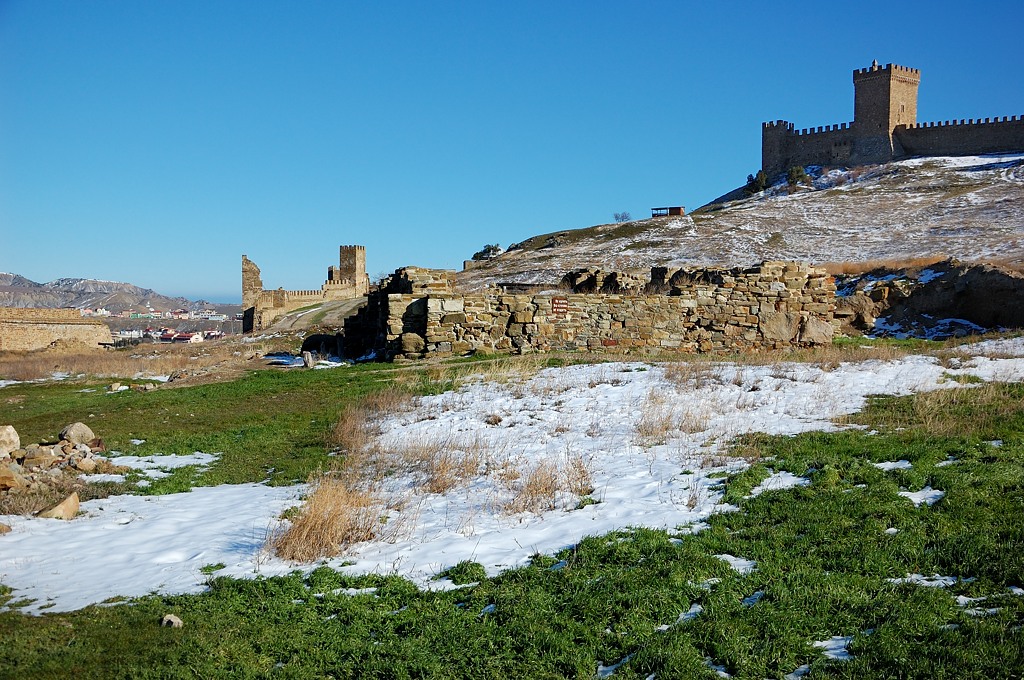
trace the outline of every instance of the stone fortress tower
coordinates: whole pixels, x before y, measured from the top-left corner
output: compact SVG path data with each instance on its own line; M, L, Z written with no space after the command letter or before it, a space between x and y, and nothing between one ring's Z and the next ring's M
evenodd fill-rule
M242 259L242 286L243 332L265 329L276 319L292 310L321 302L352 299L366 295L369 291L369 278L366 273L366 253L364 245L342 245L339 249L339 265L328 267L327 278L319 290L267 290L263 288L259 267L243 254Z
M947 121L939 123L917 123L917 96L920 77L920 70L893 64L880 65L874 61L871 66L853 71L854 95L854 122L796 130L793 124L782 119L762 124L762 169L772 177L793 166L822 165L858 165L882 163L910 156L959 155L1024 151L1024 116Z

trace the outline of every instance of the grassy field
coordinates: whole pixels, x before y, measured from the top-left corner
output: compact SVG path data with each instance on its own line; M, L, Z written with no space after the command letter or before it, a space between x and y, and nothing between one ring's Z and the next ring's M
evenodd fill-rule
M0 612L0 677L365 677L382 678L509 677L595 677L616 664L614 678L717 677L712 666L739 678L780 678L806 665L807 677L1020 677L1024 671L1024 599L1009 589L1024 586L1024 386L992 384L898 398L878 398L852 420L867 428L787 437L746 436L735 445L759 452L762 463L722 480L727 497L740 511L712 516L699 534L636 529L591 537L553 557L537 555L532 566L486 579L481 565L463 564L450 575L463 589L428 593L397 577L346 577L326 568L282 577L239 581L211 576L209 591L201 595L145 598L130 604L35 617ZM428 393L452 384L452 373L403 373L370 366L331 371L257 373L234 383L143 393L82 393L57 385L17 386L4 397L23 395L11 419L25 440L52 438L60 426L91 412L90 425L116 448L131 448L130 437L146 438L142 452L224 452L207 472L165 479L159 492L187 486L264 479L287 484L325 463L329 429L346 403L399 381L408 390ZM807 476L810 485L747 497L770 468ZM848 635L849 660L829 660L813 642ZM929 486L947 494L934 506L916 506L898 492ZM891 582L910 574L959 577L946 588ZM738 555L757 562L751 573L739 573L715 555ZM183 629L160 629L156 619L169 611L185 620ZM881 470L871 463L908 460L910 469Z

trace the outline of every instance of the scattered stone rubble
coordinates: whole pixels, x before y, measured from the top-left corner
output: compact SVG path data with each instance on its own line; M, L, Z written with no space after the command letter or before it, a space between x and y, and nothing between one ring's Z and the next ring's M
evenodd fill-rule
M55 484L67 475L99 473L123 473L129 469L113 465L108 459L95 455L106 450L103 441L85 424L76 421L61 430L58 443L52 444L28 444L22 448L20 438L14 427L9 425L0 426L0 494L33 493ZM77 493L73 493L63 501L37 515L41 517L70 519L77 513L79 500ZM0 528L0 534L7 533Z

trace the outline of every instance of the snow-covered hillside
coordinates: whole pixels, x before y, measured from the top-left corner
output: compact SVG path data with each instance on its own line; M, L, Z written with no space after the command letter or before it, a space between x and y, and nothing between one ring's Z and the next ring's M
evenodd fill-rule
M460 282L469 288L496 282L555 282L568 270L592 265L606 269L646 269L655 265L749 265L765 259L791 259L819 263L921 257L941 254L967 260L1024 261L1024 153L981 156L918 158L888 164L822 173L820 168L808 168L814 185L792 189L782 182L753 197L707 206L685 217L666 217L559 232L534 237L498 257L460 275Z

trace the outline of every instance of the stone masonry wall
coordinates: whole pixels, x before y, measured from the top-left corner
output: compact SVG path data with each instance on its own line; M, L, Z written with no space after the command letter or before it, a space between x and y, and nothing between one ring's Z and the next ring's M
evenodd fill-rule
M95 347L102 343L112 343L112 338L109 328L100 320L82 318L78 309L5 308L0 306L0 351L29 351L45 348L56 342L61 341Z
M493 293L463 295L451 291L390 293L386 288L372 295L364 317L346 328L346 342L357 354L373 349L381 358L439 356L477 351L518 352L569 350L651 353L668 352L736 352L831 343L835 294L834 282L824 271L796 263L770 262L746 270L697 270L690 279L701 282L674 285L669 294L616 294L516 295Z

